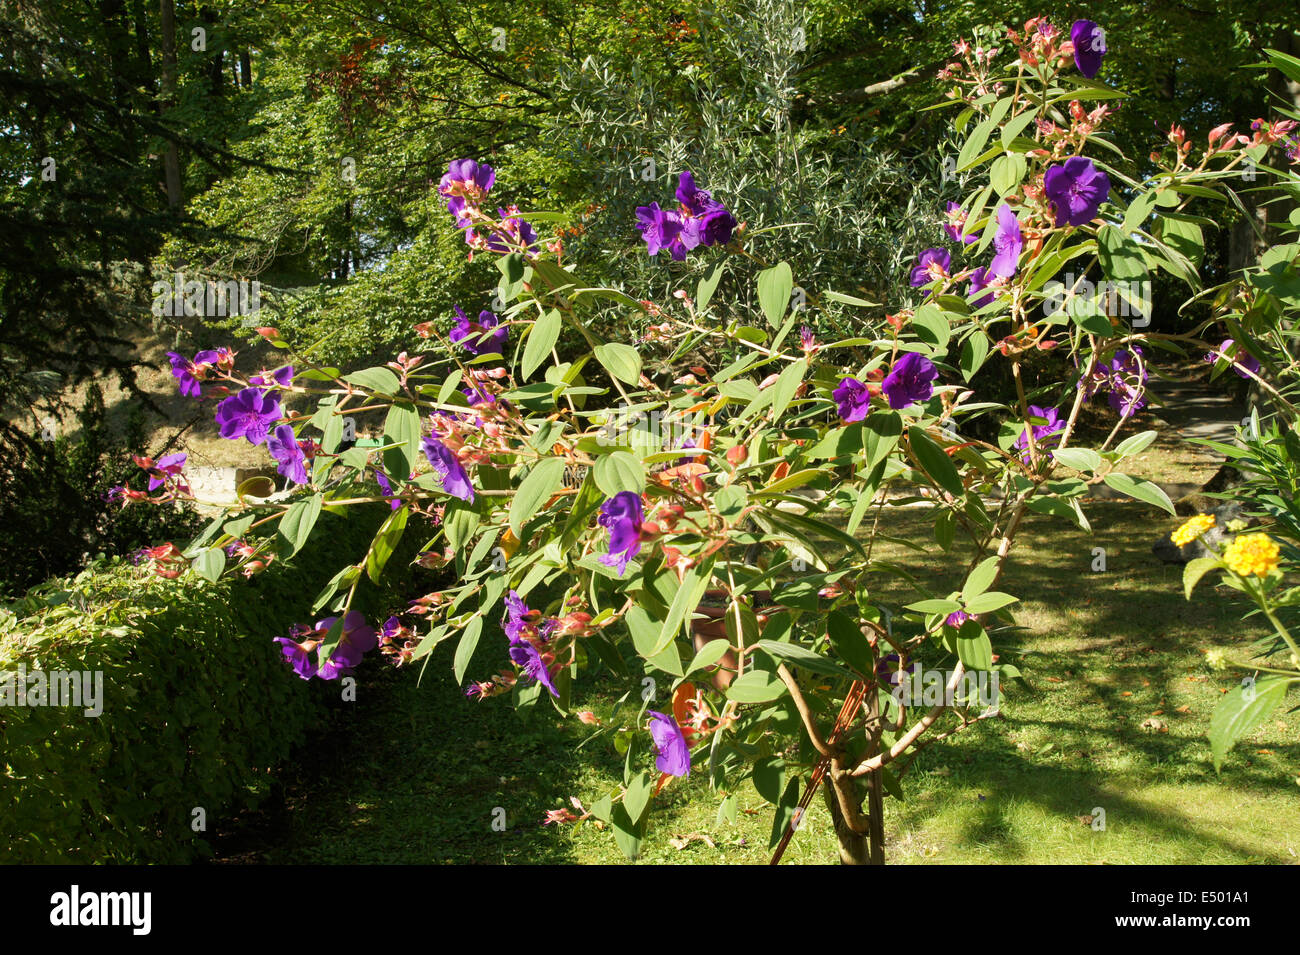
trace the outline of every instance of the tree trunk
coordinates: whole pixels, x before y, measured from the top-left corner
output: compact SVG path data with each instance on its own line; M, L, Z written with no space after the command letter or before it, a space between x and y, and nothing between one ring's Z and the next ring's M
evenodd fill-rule
M174 0L160 0L162 67L162 96L164 108L174 106L177 81L176 29ZM174 140L168 140L164 160L165 182L169 207L176 212L180 209L183 199L178 148Z
M881 790L881 775L879 771L868 775L865 780L867 791L866 833L856 831L844 816L836 790L835 772L847 772L849 765L843 754L836 756L831 776L824 782L823 791L831 815L839 846L840 862L847 865L884 865L883 794ZM864 756L870 758L878 753L882 727L879 717L878 686L871 685L865 700L866 728L870 742ZM857 785L853 780L840 777L847 786L848 798L861 817L861 797L857 795Z
M839 846L840 863L844 865L871 865L872 861L870 845L867 836L855 832L849 827L842 814L832 785L828 779L822 789L833 823Z

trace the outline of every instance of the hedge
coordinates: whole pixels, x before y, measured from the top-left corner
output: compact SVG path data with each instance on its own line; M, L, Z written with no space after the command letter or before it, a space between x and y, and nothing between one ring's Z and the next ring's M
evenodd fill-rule
M198 822L201 810L207 831L237 808L254 804L268 787L268 772L287 757L322 713L324 699L339 696L339 683L303 682L284 664L273 638L304 617L313 597L345 561L358 559L387 511L382 505L373 513L321 517L338 525L319 535L290 564L276 563L249 580L224 578L214 584L191 571L172 581L118 559L93 565L74 578L47 582L0 614L0 676L17 671L103 671L102 714L91 718L80 707L0 705L0 860L9 863L186 862L210 851ZM373 617L387 610L385 595L368 588L354 607Z

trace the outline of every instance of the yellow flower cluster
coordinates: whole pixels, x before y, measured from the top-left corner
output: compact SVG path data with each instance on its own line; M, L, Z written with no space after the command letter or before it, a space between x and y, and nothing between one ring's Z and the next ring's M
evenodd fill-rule
M1190 543L1214 526L1215 522L1215 515L1198 514L1188 520L1171 535L1171 539L1174 544L1180 547Z
M1279 546L1266 535L1261 533L1237 536L1224 551L1223 559L1233 572L1243 577L1252 574L1262 577L1279 566Z

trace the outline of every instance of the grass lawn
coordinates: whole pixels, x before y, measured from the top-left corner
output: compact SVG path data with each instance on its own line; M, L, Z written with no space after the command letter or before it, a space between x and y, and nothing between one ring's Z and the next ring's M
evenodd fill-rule
M1211 646L1250 642L1259 625L1242 622L1236 593L1202 585L1192 603L1182 597L1180 568L1162 565L1149 553L1152 541L1175 522L1142 505L1105 502L1087 506L1093 534L1042 517L1030 520L1014 554L1001 588L1023 596L1014 609L1019 630L994 636L995 650L1022 669L1027 680L1004 686L1003 714L922 752L902 781L907 801L886 800L887 859L892 862L969 863L1297 863L1300 852L1300 712L1271 718L1230 754L1221 777L1214 774L1205 733L1213 705L1235 679L1205 668L1202 653ZM574 719L563 720L547 702L517 714L506 699L469 703L449 679L451 647L437 650L419 687L414 674L368 664L360 676L358 703L337 705L328 729L312 743L284 782L284 802L244 818L217 846L222 861L443 863L614 863L623 861L611 835L592 826L540 826L545 810L566 806L571 795L589 803L617 786L623 762L608 737ZM742 784L738 824L716 823L718 797L698 770L687 783L672 783L654 802L643 861L654 863L766 863L770 810L748 782ZM888 545L880 553L938 581L960 569L934 545L924 513L908 509L888 515L886 533L928 544L927 555ZM819 797L785 855L785 863L828 863L837 858L827 812ZM599 675L576 690L574 703L617 725L635 717L635 710L618 713ZM471 671L481 676L505 662L484 639ZM895 580L881 576L878 593L889 599L906 597ZM1105 809L1105 832L1080 821L1097 807ZM1091 572L1093 547L1107 548L1107 571ZM492 829L496 808L505 810L505 831Z

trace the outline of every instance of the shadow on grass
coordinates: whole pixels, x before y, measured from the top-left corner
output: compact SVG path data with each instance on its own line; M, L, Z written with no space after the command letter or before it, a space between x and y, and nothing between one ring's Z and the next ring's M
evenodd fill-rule
M573 863L569 840L558 837L555 826L541 826L547 810L566 805L567 796L580 790L574 781L599 753L573 753L574 737L560 729L561 718L546 700L517 713L506 698L472 703L450 679L454 640L435 648L420 686L416 666L397 671L372 660L357 675L357 702L332 704L327 727L307 743L280 774L279 791L264 807L239 819L233 831L217 841L217 862L426 864L431 863ZM481 644L477 657L481 666L486 655Z

